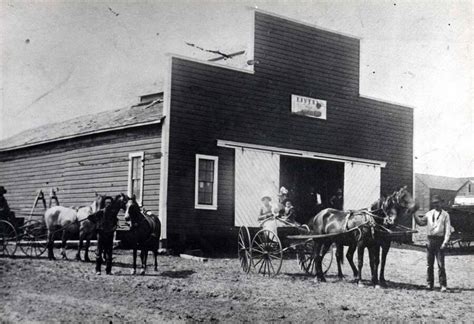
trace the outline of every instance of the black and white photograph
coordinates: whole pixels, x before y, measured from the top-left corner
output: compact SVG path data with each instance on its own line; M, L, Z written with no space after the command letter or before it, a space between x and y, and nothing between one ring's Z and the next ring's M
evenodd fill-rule
M122 323L269 322L276 323L341 322L471 322L474 316L474 2L470 0L253 0L138 0L134 1L84 0L0 0L0 323Z

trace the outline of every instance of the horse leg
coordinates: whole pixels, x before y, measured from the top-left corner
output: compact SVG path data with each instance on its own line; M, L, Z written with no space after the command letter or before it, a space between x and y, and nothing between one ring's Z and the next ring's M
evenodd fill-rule
M348 250L346 254L346 257L350 265L353 272L354 279L356 279L357 280L359 272L358 272L357 268L354 263L353 258L357 246L355 243L349 245Z
M76 258L77 261L81 261L80 251L81 251L83 244L83 235L81 232L79 235L79 241L77 253L75 258Z
M321 255L322 243L314 241L315 246L313 252L313 256L316 263L316 276L315 280L318 282L324 282L326 281L322 270L322 257Z
M62 232L62 237L61 250L61 254L63 259L67 259L66 253L65 250L67 238L67 232L68 231L64 230Z
M344 245L340 243L339 242L336 246L336 258L338 270L338 277L341 281L344 277L344 276L342 272L342 266L341 266L343 262L343 251Z
M154 271L158 271L157 262L158 249L156 247L153 249L154 259Z
M89 253L88 255L89 251L90 243L90 238L87 238L86 241L84 249L85 250L84 255L84 261L86 262L90 262Z
M374 268L375 284L375 288L380 288L379 279L379 273L380 255L380 246L377 244L374 248Z
M387 285L384 275L385 266L386 262L386 258L389 250L390 249L391 241L387 241L382 244L382 254L380 270L380 284L382 287L386 287Z
M369 259L371 271L371 281L375 288L380 288L378 284L378 262L376 261L379 250L377 245L374 245L369 247Z
M147 255L148 253L147 249L143 248L142 247L140 255L141 261L141 269L142 267L140 274L143 275L145 274L146 270Z
M361 273L362 275L363 262L364 258L364 254L365 246L359 242L357 246L358 256L358 275L357 282L359 287L363 287L362 278Z
M105 256L106 264L106 274L110 275L112 274L111 269L112 271L112 263L113 243L113 239L114 235L113 232L111 233L107 233L105 251L106 258Z
M133 249L133 268L131 273L133 274L131 275L135 275L136 273L136 264L137 252L137 248L136 245Z
M50 260L54 260L56 259L54 255L53 249L54 243L54 235L48 228L48 247L47 245L48 251L48 259Z

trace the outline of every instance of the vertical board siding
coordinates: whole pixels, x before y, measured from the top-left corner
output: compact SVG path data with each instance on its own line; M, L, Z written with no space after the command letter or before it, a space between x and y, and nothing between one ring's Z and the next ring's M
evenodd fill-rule
M58 188L57 196L61 205L66 206L83 206L91 203L95 197L95 193L113 195L121 193L127 193L128 185L129 153L144 151L144 192L143 203L146 208L158 214L161 154L161 125L152 125L137 128L94 135L56 142L8 152L0 152L0 184L6 187L8 191L6 197L11 208L20 216L24 216L31 208L35 199L37 190L42 189L48 201L50 188ZM41 204L37 210L40 214L43 210Z
M343 208L346 210L355 210L365 208L370 208L371 204L378 200L380 197L380 181L381 176L380 167L355 163L346 162L344 172L344 204Z
M226 231L234 222L234 211L227 206L234 200L234 192L230 190L234 169L229 156L228 165L220 154L228 155L216 147L216 139L227 140L384 161L388 164L381 172L381 194L389 194L405 184L412 190L413 109L360 97L359 92L359 40L320 30L261 13L256 13L254 54L256 63L254 75L176 58L172 59L172 72L170 118L168 222L170 232L182 230L184 226L212 233ZM219 194L217 211L194 210L194 161L197 154L219 155ZM291 114L291 94L300 95L327 100L327 120L319 120ZM226 185L225 189L220 190L224 177Z

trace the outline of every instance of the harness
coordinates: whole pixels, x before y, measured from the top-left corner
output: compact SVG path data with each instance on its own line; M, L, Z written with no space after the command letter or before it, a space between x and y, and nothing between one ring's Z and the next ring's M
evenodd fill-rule
M376 223L373 217L374 215L364 209L360 210L352 210L347 213L344 222L343 228L344 232L342 233L348 233L356 230L359 232L357 240L358 242L362 237L362 232L361 228L364 226L368 225L371 231L372 239L374 236ZM365 221L361 224L352 228L349 228L348 223L351 217L357 216L358 215L363 216Z

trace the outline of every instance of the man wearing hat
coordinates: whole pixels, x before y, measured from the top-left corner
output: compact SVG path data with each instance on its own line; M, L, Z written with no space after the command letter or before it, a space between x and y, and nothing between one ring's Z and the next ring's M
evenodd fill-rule
M431 202L434 208L428 212L423 216L414 215L416 223L420 226L427 226L427 288L431 290L434 285L434 261L436 257L438 267L439 281L441 288L441 292L446 292L447 282L445 267L445 259L444 250L450 238L451 231L450 218L449 214L444 210L442 208L442 199L437 195L433 195Z
M3 220L11 221L11 212L9 206L5 197L3 195L7 193L7 190L3 187L5 186L0 186L0 219Z

